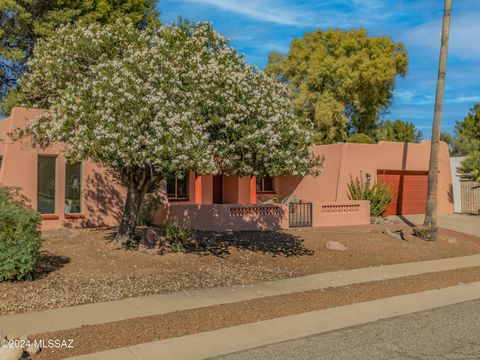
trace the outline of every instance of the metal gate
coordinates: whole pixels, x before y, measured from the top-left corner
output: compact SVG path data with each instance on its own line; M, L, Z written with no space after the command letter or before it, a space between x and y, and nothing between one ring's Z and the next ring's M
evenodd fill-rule
M312 227L312 203L289 203L289 227Z
M461 213L472 214L476 215L480 214L480 183L469 179L460 179L461 189Z

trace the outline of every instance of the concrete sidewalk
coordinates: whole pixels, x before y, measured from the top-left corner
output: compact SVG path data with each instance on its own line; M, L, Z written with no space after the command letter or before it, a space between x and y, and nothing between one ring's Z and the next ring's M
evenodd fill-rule
M311 312L264 321L218 330L153 342L107 351L70 358L72 360L156 360L160 359L193 360L205 359L290 340L318 334L343 328L364 324L378 320L449 305L472 300L480 298L480 282L382 299Z
M307 276L260 283L253 285L222 288L205 289L187 292L153 295L109 302L99 303L13 315L0 316L0 328L4 333L20 336L31 335L46 332L74 328L82 326L103 323L190 309L249 300L258 298L346 285L358 283L390 279L426 273L457 269L476 266L480 266L480 254L470 256L366 268L311 275Z

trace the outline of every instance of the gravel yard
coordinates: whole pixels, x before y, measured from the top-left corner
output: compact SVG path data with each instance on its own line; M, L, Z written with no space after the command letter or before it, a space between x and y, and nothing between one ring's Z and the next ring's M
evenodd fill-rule
M418 275L388 280L356 284L348 286L275 296L228 304L207 307L96 325L91 325L73 329L36 335L31 337L37 339L74 339L74 349L45 349L32 359L39 360L53 360L153 341L182 336L286 316L338 306L423 291L477 281L480 281L480 267L469 268Z
M166 253L161 255L157 249L143 248L136 250L123 250L111 241L113 231L108 229L74 229L45 232L40 265L33 281L0 283L0 314L6 314L60 307L165 292L249 283L329 271L468 255L480 252L480 242L478 238L442 230L440 239L435 242L424 242L410 235L407 227L407 241L399 240L382 233L383 227L374 226L360 229L304 230L293 230L286 232L249 232L230 234L198 234L198 246L193 250L182 253ZM337 241L346 246L346 251L326 250L327 241ZM397 228L401 225L391 225Z

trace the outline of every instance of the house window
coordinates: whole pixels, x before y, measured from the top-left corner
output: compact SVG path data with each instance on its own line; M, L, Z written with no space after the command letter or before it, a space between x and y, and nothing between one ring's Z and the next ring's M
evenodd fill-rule
M188 175L186 175L181 178L177 177L173 178L168 178L167 181L167 195L169 199L188 199Z
M274 192L274 180L272 177L268 177L260 178L257 177L256 182L256 188L257 192Z
M82 188L81 183L82 179L81 162L72 163L72 164L66 163L65 188L65 197L64 214L77 214L81 213L81 208Z
M56 156L38 156L38 177L37 210L42 214L55 214L55 203L56 181Z

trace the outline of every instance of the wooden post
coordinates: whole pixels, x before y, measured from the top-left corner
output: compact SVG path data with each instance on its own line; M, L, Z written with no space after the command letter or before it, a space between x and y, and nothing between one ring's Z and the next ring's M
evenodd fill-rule
M195 176L194 196L194 203L197 204L202 204L202 176L197 174Z
M254 175L250 176L250 183L249 190L250 194L249 201L250 199L250 204L255 204L257 203L256 188L256 176L252 176Z

